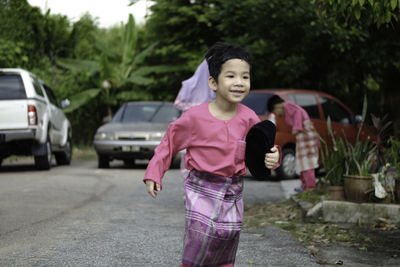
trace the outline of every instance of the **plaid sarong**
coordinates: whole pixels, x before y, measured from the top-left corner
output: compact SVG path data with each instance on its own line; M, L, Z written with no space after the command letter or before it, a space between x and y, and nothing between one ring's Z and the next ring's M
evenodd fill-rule
M224 264L233 264L235 260L243 218L243 201L242 197L243 183L242 177L236 176L230 178L192 170L185 181L185 213L186 219L184 241L184 247L182 263L193 267L200 266L216 266Z
M299 174L303 171L318 168L319 146L319 140L315 132L313 124L310 120L305 120L303 123L303 131L296 135L296 173Z

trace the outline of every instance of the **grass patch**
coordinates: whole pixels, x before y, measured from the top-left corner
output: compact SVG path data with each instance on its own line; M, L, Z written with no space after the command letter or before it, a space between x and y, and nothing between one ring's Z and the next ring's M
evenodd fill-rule
M29 163L34 162L34 157L32 156L17 156L13 155L8 157L3 160L3 163L7 164L18 163Z
M246 228L255 228L262 227L268 224L276 224L284 227L286 224L300 222L302 221L302 212L293 201L289 200L284 202L278 203L272 203L262 204L246 207L244 214L243 226Z
M97 156L95 151L94 148L90 147L74 147L73 149L72 158L75 160L92 160L97 159Z
M93 160L97 159L97 155L93 147L74 147L73 150L72 155L72 159L75 160ZM17 156L13 155L4 159L4 163L8 164L11 163L29 163L34 162L34 157L32 156ZM53 159L54 161L54 156Z
M313 190L304 191L296 195L296 196L298 199L312 203L314 205L318 203L328 195L328 190L324 188L317 188Z
M345 245L362 247L366 245L371 244L371 238L364 233L359 232L352 228L348 228L346 229L338 225L325 223L311 223L309 224L304 224L295 231L293 233L297 238L300 241L309 245L327 244L338 243Z

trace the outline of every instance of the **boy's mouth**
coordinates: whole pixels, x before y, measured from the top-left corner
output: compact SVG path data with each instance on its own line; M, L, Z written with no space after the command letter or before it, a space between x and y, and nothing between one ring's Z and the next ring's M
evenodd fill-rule
M232 89L229 91L235 95L235 96L238 95L236 96L241 96L244 92L244 90L242 90L234 89L235 90Z

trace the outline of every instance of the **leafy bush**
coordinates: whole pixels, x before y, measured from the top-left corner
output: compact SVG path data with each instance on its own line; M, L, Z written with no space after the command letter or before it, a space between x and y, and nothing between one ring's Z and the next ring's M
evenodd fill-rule
M386 161L392 166L396 167L397 171L400 173L400 141L396 140L392 137L391 136L388 140L389 147L385 152Z
M331 120L329 116L327 122L328 131L330 135L332 142L332 149L324 139L320 137L322 144L320 150L321 160L323 165L326 172L325 177L329 182L331 186L342 186L344 182L343 177L344 170L343 166L345 166L346 151L346 147L345 143L341 137L336 138L333 134L331 124Z
M367 101L365 96L364 99L362 117L362 122L359 129L355 143L353 144L349 142L344 132L343 133L344 139L342 136L334 137L331 125L331 119L328 117L327 123L328 131L332 141L332 147L329 147L326 141L320 138L322 142L321 151L321 160L326 172L326 178L332 186L343 185L343 174L365 176L369 176L369 172L372 158L371 156L376 149L376 146L371 143L369 139L364 143L360 140L359 136L365 120L367 107Z

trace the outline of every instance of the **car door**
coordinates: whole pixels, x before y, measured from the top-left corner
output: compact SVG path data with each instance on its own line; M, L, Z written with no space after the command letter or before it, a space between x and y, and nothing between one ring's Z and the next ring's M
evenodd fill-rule
M333 99L327 96L319 96L319 100L326 120L330 116L331 120L332 129L334 136L339 136L346 137L353 145L355 141L358 131L358 129L354 122L353 116L349 110L341 104ZM329 136L326 140L332 140Z
M66 119L65 115L59 107L55 96L51 88L44 84L42 84L45 90L47 96L50 102L50 108L51 136L51 140L53 144L61 144L61 143L63 139L63 129L64 123Z

